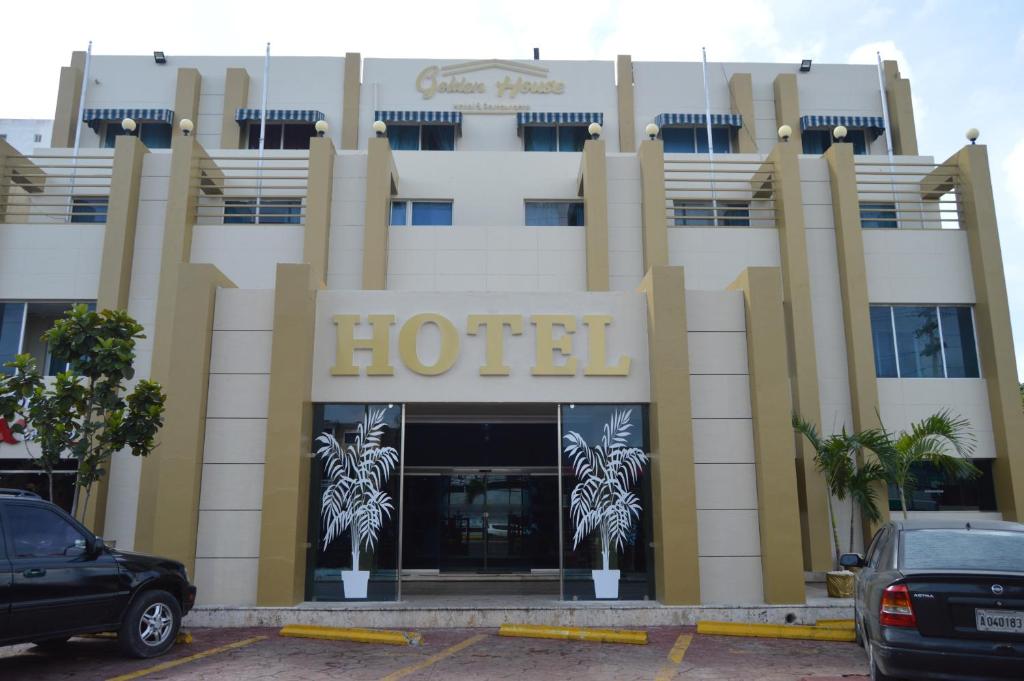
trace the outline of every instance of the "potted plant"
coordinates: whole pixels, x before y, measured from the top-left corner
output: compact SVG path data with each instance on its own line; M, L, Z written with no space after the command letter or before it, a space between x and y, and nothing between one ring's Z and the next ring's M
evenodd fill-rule
M350 531L352 570L341 571L345 598L367 598L369 571L359 569L361 547L371 550L376 542L385 518L390 516L393 506L391 497L382 489L398 461L396 448L380 446L385 425L383 408L378 410L368 409L357 428L353 442L344 449L331 433L325 432L316 439L321 446L316 453L324 462L325 475L330 482L323 493L321 513L324 525L324 548L346 531Z
M577 482L570 495L570 513L574 526L574 549L588 536L595 531L599 534L603 569L592 571L596 599L618 599L619 570L610 570L610 552L613 545L620 551L631 532L633 521L639 518L641 507L638 498L631 490L648 459L647 455L642 449L629 446L631 410L616 410L604 426L600 444L591 448L579 433L571 431L564 436L567 444L564 450L572 465Z

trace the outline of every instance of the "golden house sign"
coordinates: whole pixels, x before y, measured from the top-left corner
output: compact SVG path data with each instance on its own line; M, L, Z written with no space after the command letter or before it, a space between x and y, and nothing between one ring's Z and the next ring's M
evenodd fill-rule
M475 95L487 93L487 83L469 78L465 75L485 70L496 69L510 72L514 75L507 75L501 80L495 81L494 86L498 97L513 99L520 94L547 94L560 95L565 92L565 82L548 79L548 68L511 61L493 59L488 60L457 63L441 67L435 65L424 68L417 76L415 86L424 99L431 99L437 94L470 94Z

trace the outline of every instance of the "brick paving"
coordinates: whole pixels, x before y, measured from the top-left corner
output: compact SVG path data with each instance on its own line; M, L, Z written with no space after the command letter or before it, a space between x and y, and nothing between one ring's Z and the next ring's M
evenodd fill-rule
M162 663L185 658L259 635L267 638L240 648L226 650L140 677L145 680L256 681L263 679L279 681L464 680L526 681L530 679L585 679L589 681L666 681L670 679L713 681L834 681L867 678L865 655L855 644L725 637L697 635L692 627L651 627L648 646L616 645L498 637L493 629L423 630L424 644L421 648L282 638L272 629L193 629L194 644L176 646L169 655L153 660L131 660L120 657L114 640L73 639L62 653L41 652L28 645L0 648L0 679L41 681L106 679L151 668ZM667 658L681 633L693 636L680 664L675 664ZM476 636L480 638L453 652L448 649Z

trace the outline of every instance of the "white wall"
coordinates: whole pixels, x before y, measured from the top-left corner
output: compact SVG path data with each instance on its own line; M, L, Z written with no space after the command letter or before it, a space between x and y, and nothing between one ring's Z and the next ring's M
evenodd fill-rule
M252 605L256 602L267 413L269 395L271 343L273 332L273 291L232 289L219 289L216 303L210 369L209 393L197 536L195 582L198 588L198 602L205 604Z
M363 240L364 236L367 158L365 152L343 151L336 157L332 191L331 224L329 240L328 270L326 283L327 289L362 289Z
M962 230L948 230L888 229L884 230L864 230L863 235L869 299L871 303L914 304L973 304L975 299L966 232Z
M635 290L645 274L643 259L643 236L639 162L635 154L609 154L607 158L609 270L609 284L611 290Z
M53 119L0 119L0 137L22 154L32 154L35 148L48 148L51 142ZM35 135L40 135L40 140L36 142Z
M701 595L703 604L757 603L764 601L758 518L758 509L748 374L743 296L741 292L688 290L686 296L692 408Z

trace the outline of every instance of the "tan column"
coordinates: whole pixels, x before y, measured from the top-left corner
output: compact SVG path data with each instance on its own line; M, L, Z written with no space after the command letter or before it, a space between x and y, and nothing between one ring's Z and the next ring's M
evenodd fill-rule
M668 241L667 237L668 213L666 202L664 150L663 143L660 139L642 141L639 146L638 158L640 166L642 197L642 224L644 267L646 272L653 267L668 265Z
M306 214L304 236L304 261L313 267L314 276L319 285L326 281L328 262L334 163L336 155L335 147L329 138L314 137L310 140Z
M189 302L175 308L171 327L163 330L168 339L165 349L175 370L161 381L167 397L164 425L160 433L160 445L143 463L140 485L140 514L136 529L135 548L184 562L192 575L194 570L207 410L210 357L217 289L235 286L213 264L180 263L178 267L177 296ZM144 517L141 513L144 500L150 513Z
M382 290L387 289L387 273L388 241L391 197L398 192L398 176L390 146L386 137L375 137L368 139L366 190L362 281L363 289Z
M58 93L50 144L51 148L69 148L74 146L77 124L81 114L79 107L84 74L85 52L73 52L70 66L61 68Z
M616 64L617 76L618 121L619 131L619 153L632 153L636 150L635 131L634 85L632 61L630 55L618 55Z
M851 402L854 432L881 426L878 415L880 413L863 242L853 149L851 143L834 143L824 155L829 167L834 222ZM865 542L869 541L880 525L888 520L887 488L880 484L876 488L878 510L882 517L878 523L866 523L863 529ZM826 424L817 424L821 429Z
M97 309L127 310L132 269L139 199L140 182L143 162L148 150L136 136L123 135L116 139L106 226L104 236L97 301ZM96 501L87 508L84 523L97 534L102 535L104 529L108 494L109 472L93 486L91 497Z
M800 106L796 75L791 73L786 73L777 75L774 81L774 87L776 122L777 126L788 125L792 128L792 135L789 142L795 145L798 151L802 149L802 143L800 125Z
M0 139L0 223L7 222L7 212L13 185L14 166L22 163L23 156L11 145L6 140Z
M651 394L650 405L651 473L654 556L657 600L670 605L700 604L700 580L698 554L698 539L687 326L683 267L657 266L649 270L639 287L647 296Z
M1003 264L995 211L987 151L985 145L967 145L945 163L957 163L960 169L961 213L962 226L967 235L975 294L975 321L982 375L986 380L996 452L993 473L998 508L1006 520L1021 522L1024 518L1024 419L1021 408Z
M178 68L177 73L175 104L174 110L175 114L174 129L171 135L183 135L177 124L183 119L190 119L194 125L193 135L199 133L199 124L198 115L201 84L201 74L196 68Z
M792 408L787 361L787 341L783 310L783 296L780 269L755 267L745 269L729 288L743 292L745 304L747 350L755 460L764 598L766 603L804 603L805 592L796 473L791 463L795 457L795 443L790 423Z
M813 423L820 423L820 407L805 228L798 158L799 142L791 140L787 143L777 143L767 158L773 169L776 225L778 229L784 293L784 309L789 342L788 352L794 410L803 418ZM826 489L823 479L815 470L813 462L814 450L794 434L797 445L797 472L801 487L802 530L805 568L814 571L831 570L832 555L827 515Z
M237 109L246 108L248 103L248 95L250 78L245 68L228 68L226 72L220 148L225 149L235 149L244 148L240 126L235 119Z
M753 102L752 78L750 73L734 73L729 81L731 108L732 113L741 115L743 125L737 132L737 152L742 153L757 153L758 149L757 143L755 114Z
M341 124L341 150L354 150L358 148L358 137L361 85L361 53L350 52L345 55L343 94L343 112Z
M883 62L887 103L889 112L889 120L895 154L910 155L918 155L918 148L910 82L899 74L897 62L888 60Z
M314 268L308 264L278 264L275 292L274 317L262 510L257 604L261 606L291 606L304 600L306 568L307 520L309 509L310 453L312 449L312 411L311 394L316 296L319 283Z
M586 140L582 156L579 183L579 194L584 198L584 210L586 253L587 291L609 291L608 214L608 203L606 157L606 149L604 140Z

